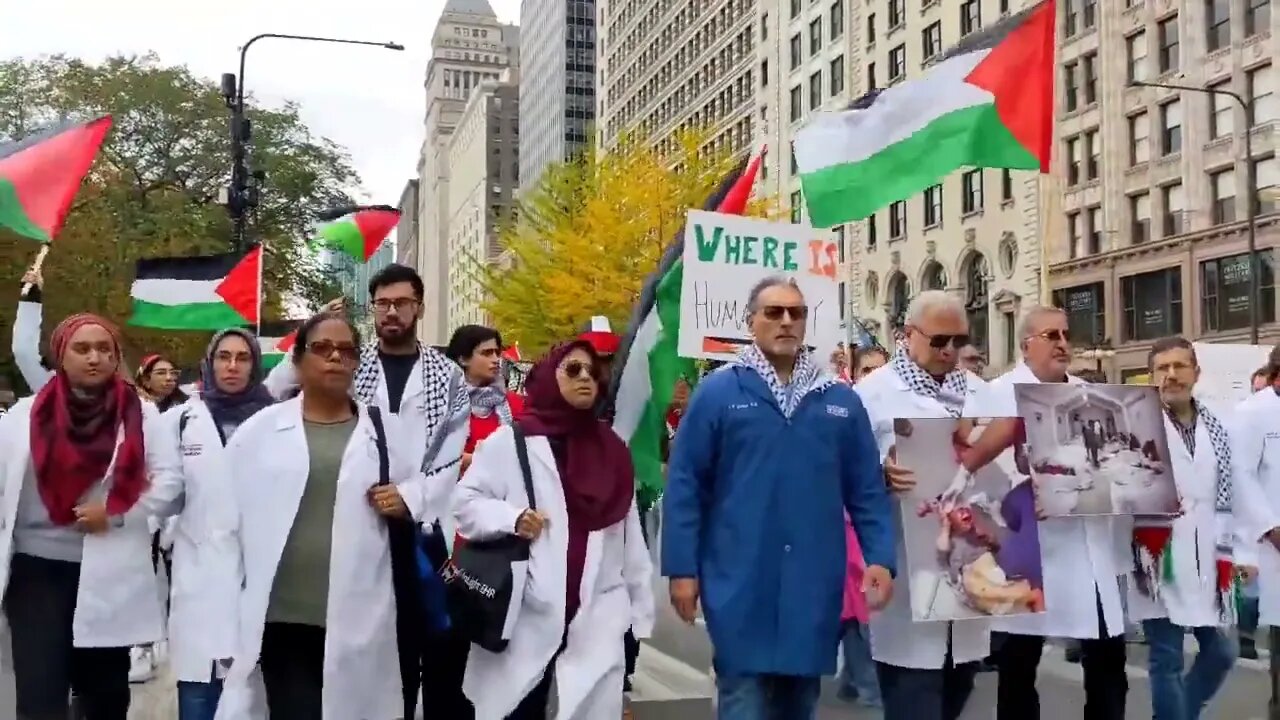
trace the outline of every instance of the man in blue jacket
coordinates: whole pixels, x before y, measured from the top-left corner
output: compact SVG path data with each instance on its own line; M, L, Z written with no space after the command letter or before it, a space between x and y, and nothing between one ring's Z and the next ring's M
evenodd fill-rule
M735 362L707 376L698 386L673 442L663 508L662 571L670 580L671 601L684 621L693 623L701 600L714 649L721 720L773 717L806 720L815 718L821 677L835 673L845 575L844 511L850 514L867 566L863 587L873 610L884 606L892 594L895 555L890 502L867 412L850 388L823 374L804 343L809 310L795 281L777 276L758 283L748 298L749 325L756 341Z

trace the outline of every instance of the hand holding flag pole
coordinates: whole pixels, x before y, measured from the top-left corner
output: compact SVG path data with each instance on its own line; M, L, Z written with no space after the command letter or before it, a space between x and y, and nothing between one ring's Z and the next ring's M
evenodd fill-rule
M27 274L37 277L40 275L43 263L50 249L51 244L43 244ZM26 298L36 283L30 281L23 284L20 294L20 298Z

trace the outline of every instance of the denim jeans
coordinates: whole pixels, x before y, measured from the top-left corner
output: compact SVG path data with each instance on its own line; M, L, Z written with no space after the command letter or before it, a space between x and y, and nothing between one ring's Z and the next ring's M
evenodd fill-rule
M223 680L214 680L206 683L179 681L177 685L178 711L178 720L213 720L222 691L223 685Z
M717 720L815 720L821 688L820 677L768 675L747 675L729 676L717 674L716 681L718 691Z
M1144 629L1150 650L1149 666L1154 720L1196 720L1223 683L1235 662L1237 649L1227 634L1219 627L1184 628L1164 619L1143 621ZM1184 637L1191 631L1200 647L1190 671L1184 673Z
M842 638L843 668L840 680L840 691L842 696L851 699L857 699L861 704L871 707L880 707L882 703L876 668L870 649L870 628L854 619L844 623L844 630Z

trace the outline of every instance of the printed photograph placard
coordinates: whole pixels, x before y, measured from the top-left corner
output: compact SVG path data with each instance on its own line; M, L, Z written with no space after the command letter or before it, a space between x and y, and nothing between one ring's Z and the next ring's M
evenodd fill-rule
M1044 612L1044 603L1036 505L1025 449L1020 442L1024 432L1019 418L928 418L895 420L895 463L911 471L916 483L912 490L899 496L907 564L906 571L913 620L920 622L964 620ZM977 468L972 474L964 470L964 463Z

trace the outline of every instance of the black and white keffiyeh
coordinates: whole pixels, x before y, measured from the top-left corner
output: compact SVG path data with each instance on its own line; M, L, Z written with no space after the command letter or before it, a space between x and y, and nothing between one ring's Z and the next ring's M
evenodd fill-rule
M891 358L891 365L896 374L908 385L913 392L919 395L936 399L952 417L960 417L964 408L968 391L967 377L964 370L957 368L948 373L941 383L909 358L906 352L900 348Z
M505 388L500 379L493 383L485 386L469 386L468 390L470 399L471 411L475 417L486 418L496 412L502 425L511 425L513 417Z
M452 418L470 411L470 396L459 366L434 349L419 342L418 347L421 372L421 379L425 401L424 410L428 451L424 458L424 471L433 463L435 454L442 440L441 428ZM377 392L382 374L382 365L377 341L370 341L362 348L360 362L355 375L353 391L357 400L368 405L377 403Z
M822 379L817 365L808 351L802 350L797 356L790 383L784 384L771 364L756 345L752 344L739 353L737 364L752 369L765 381L784 416L788 418L792 417L802 398L811 391L821 389L835 382L834 378Z
M1197 400L1193 400L1196 405L1198 421L1203 421L1213 447L1217 469L1217 482L1215 500L1215 510L1219 513L1229 513L1233 512L1232 461L1231 448L1227 431L1215 414Z

